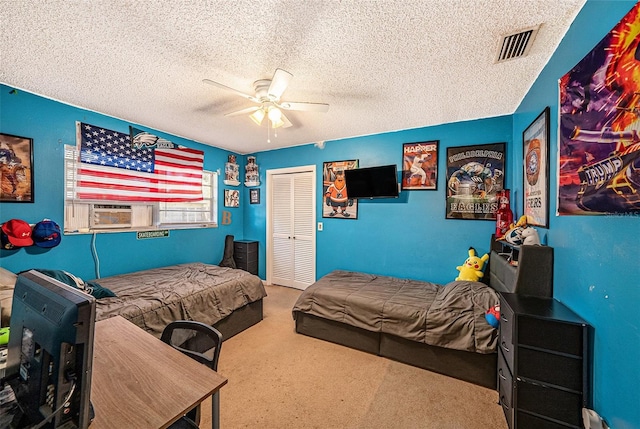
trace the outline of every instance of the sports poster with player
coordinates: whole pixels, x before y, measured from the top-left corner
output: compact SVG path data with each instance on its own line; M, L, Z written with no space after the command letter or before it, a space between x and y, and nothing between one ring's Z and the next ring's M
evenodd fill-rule
M358 205L358 199L349 199L344 174L344 170L358 168L358 160L341 161L325 162L323 165L323 181L322 204L322 217L327 218L350 219L357 219Z
M403 190L437 190L437 184L438 150L439 140L425 142L407 143L403 144L402 180L401 185Z
M630 11L579 63L559 80L560 106L559 174L557 215L601 215L605 214L640 215L640 5L638 2Z
M447 180L446 219L453 219L496 220L495 214L498 206L497 192L503 189L504 183L506 143L494 143L490 144L447 148Z
M550 110L547 106L542 113L535 119L523 133L523 147L524 159L523 168L524 172L523 193L524 216L527 220L527 225L548 228L549 198L549 157L548 153L549 139L549 120Z

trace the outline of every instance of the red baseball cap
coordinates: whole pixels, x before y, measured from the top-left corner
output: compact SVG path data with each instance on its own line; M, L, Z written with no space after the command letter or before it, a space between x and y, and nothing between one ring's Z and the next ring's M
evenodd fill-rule
M15 246L19 246L21 247L34 245L34 243L31 237L32 233L32 230L30 226L27 222L17 219L11 219L3 224L1 229L7 236L9 242Z

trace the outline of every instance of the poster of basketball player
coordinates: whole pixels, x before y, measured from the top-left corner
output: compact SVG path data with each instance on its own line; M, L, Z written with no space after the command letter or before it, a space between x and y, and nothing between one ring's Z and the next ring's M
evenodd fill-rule
M33 189L33 177L32 173L33 163L33 139L0 133L0 180L1 184L0 193L0 202L23 202L32 203L34 194Z
M402 181L402 190L437 190L437 184L438 150L439 141L437 140L424 142L408 143L403 144Z
M323 167L322 218L327 218L350 219L357 219L358 204L358 200L349 198L344 173L345 170L358 168L358 160L341 161L324 162Z
M447 182L446 219L462 219L495 220L495 214L498 205L497 192L504 188L505 159L506 143L501 143L488 144L447 148Z

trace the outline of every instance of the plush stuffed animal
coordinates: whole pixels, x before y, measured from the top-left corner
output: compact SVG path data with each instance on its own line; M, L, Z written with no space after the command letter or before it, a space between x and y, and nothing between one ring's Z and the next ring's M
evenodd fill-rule
M485 318L486 320L492 327L497 329L499 327L500 315L500 306L501 305L497 304L488 309L485 314Z
M489 255L485 253L482 257L478 257L474 248L470 246L468 253L469 257L465 261L463 265L455 268L460 272L458 276L455 280L479 281L480 278L483 277L483 272L482 270L485 262L489 259Z
M529 226L529 227L523 229L521 235L521 236L523 240L522 244L525 245L539 245L541 244L537 230L534 228Z
M519 245L523 244L522 232L527 228L527 217L523 215L519 219L515 224L511 224L509 228L506 233L501 237L497 239L506 241L511 244L515 245Z

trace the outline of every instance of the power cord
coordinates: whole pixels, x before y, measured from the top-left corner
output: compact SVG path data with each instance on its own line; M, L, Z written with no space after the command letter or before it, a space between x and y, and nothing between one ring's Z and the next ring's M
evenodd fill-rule
M60 406L51 414L37 425L30 428L31 429L41 429L44 425L48 423L63 409L65 405L70 399L75 391L76 385L75 376L72 380L72 385L70 390L66 398L62 402Z
M94 230L93 234L91 244L92 255L94 260L95 266L95 275L98 280L100 277L100 263L99 258L97 253L96 244L95 246L97 234Z

